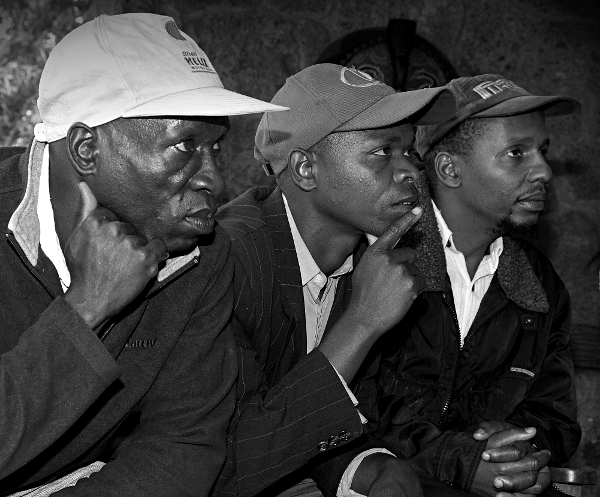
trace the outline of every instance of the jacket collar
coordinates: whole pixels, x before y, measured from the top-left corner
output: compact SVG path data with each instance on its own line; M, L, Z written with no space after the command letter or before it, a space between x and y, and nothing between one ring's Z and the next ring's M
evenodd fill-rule
M419 202L423 209L423 214L420 221L403 237L402 244L414 248L416 255L415 263L426 281L425 292L442 291L446 289L447 281L447 268L441 238L425 178L422 174L418 186L420 198ZM524 249L523 242L509 236L503 236L504 248L500 258L497 273L499 283L509 299L519 306L530 311L545 313L549 311L549 305L547 295L532 267Z
M25 189L25 193L20 203L9 220L8 228L13 234L16 241L33 267L37 266L39 257L40 227L37 211L43 157L45 144L40 142L33 138L26 151L20 159L19 166ZM157 278L159 282L165 280L191 262L198 260L200 252L198 246L191 253L181 256L168 259L164 267L158 274Z

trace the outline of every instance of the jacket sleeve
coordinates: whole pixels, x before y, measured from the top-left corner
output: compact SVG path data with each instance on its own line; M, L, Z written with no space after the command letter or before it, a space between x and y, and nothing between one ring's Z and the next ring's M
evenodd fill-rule
M537 432L533 441L539 449L549 449L552 455L550 464L559 466L567 461L577 449L581 435L581 430L577 420L577 407L574 380L574 368L569 349L569 339L571 315L569 294L562 282L558 281L559 288L558 297L550 306L555 310L549 333L546 351L539 376L532 384L527 396L517 407L511 416L506 421L521 427L536 426Z
M0 357L0 455L0 481L23 466L55 442L92 404L108 386L120 376L121 370L94 332L62 297L58 297L40 316L36 323L23 333L15 347Z
M335 497L342 477L348 467L357 456L370 449L386 449L380 441L372 437L364 436L329 453L323 454L312 461L310 474L325 497ZM367 433L374 432L379 422L376 380L380 362L380 350L377 345L371 349L357 373L354 380L350 385L359 403L357 407L368 422L363 427L363 431Z
M240 375L237 385L237 404L236 411L228 436L228 454L226 466L220 477L215 494L247 496L254 495L288 474L306 465L313 457L354 439L363 432L360 418L335 370L323 354L318 349L305 356L272 387L267 388L265 376L245 330L254 332L254 317L256 309L262 309L263 301L250 304L262 294L251 287L251 279L246 277L243 267L236 263L235 289L237 325L235 329ZM237 304L241 301L245 302L243 306Z
M147 395L139 405L141 415L139 427L120 447L116 457L87 479L80 480L76 486L59 491L56 496L125 496L163 497L179 496L204 497L209 495L225 459L226 430L234 410L237 369L234 341L229 325L233 302L231 282L233 275L233 263L228 257L228 250L221 250L214 258L203 257L203 267L212 269L198 277L198 288L203 288L198 305Z

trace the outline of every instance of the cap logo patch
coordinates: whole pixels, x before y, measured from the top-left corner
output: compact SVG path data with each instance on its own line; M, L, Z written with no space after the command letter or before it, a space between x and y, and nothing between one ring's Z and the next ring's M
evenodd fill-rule
M187 41L186 40L180 32L177 27L175 22L172 20L168 20L165 24L165 28L168 34L172 37L177 40L183 41Z
M488 81L481 83L472 89L484 99L490 98L490 97L507 89L521 89L515 83L509 80L499 79L495 81Z
M345 84L355 87L368 87L382 84L381 82L375 79L370 75L364 72L354 68L343 67L341 71L340 76L341 81Z
M197 51L182 51L183 58L192 69L192 73L203 72L216 73L206 58L198 55Z

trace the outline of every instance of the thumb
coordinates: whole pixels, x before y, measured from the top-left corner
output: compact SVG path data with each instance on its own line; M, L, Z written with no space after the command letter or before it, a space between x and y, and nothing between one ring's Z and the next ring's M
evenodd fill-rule
M536 427L528 427L526 428L513 428L494 434L488 441L488 446L485 448L497 448L506 446L518 441L526 441L532 439L536 434Z
M74 229L77 229L81 224L98 205L97 201L94 195L87 184L83 181L78 184L80 192L80 199L78 208L75 219L75 224Z
M384 232L373 244L371 248L375 250L378 249L389 250L394 248L402 237L417 221L421 217L422 211L421 207L417 206L410 211L406 213L389 225Z

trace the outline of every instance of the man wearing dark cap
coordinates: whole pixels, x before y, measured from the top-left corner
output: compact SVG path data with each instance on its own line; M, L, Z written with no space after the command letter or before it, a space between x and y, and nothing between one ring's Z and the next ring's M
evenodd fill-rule
M377 366L376 356L365 359L373 343L402 318L421 288L421 277L413 270L411 249L393 249L398 241L422 213L417 200L412 123L434 124L452 117L456 106L450 92L436 88L398 94L390 87L357 70L332 64L313 65L288 79L271 102L291 108L288 113L264 114L257 131L255 154L267 173L276 177L277 188L253 188L220 210L218 220L231 236L236 263L234 316L241 332L237 337L241 371L238 383L238 407L230 435L231 449L218 490L225 494L251 496L268 487L298 468L297 479L309 474L306 464L329 460L326 493L342 496L376 494L384 489L392 495L418 496L421 490L411 468L379 447L358 454L351 464L336 464L336 456L355 448L359 436L377 424L374 377ZM270 496L290 483L291 477L266 490ZM365 233L377 234L380 239L367 249ZM356 374L364 360L363 370Z
M423 197L424 211L415 243L416 263L426 281L426 287L398 326L399 333L390 332L384 338L381 374L379 379L383 442L394 453L408 458L416 471L449 485L439 495L460 489L479 495L506 495L510 492L540 493L550 485L548 465L564 464L577 449L579 439L572 363L568 347L570 314L568 292L546 257L519 237L532 234L543 209L552 172L545 158L550 145L545 118L577 112L579 104L571 98L559 96L535 96L499 75L485 75L455 79L446 86L453 91L459 105L455 116L445 123L418 127L415 146L423 158L432 198Z
M286 109L225 90L211 62L193 40L178 30L172 18L148 14L101 16L69 33L52 51L41 76L38 105L43 121L28 148L0 149L0 215L7 238L0 249L0 495L56 496L208 496L225 459L226 428L234 410L237 367L233 336L228 328L233 302L228 236L214 231L215 198L224 185L214 160L229 126L227 115Z

